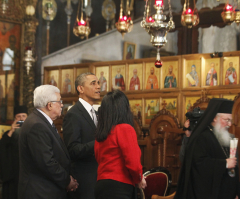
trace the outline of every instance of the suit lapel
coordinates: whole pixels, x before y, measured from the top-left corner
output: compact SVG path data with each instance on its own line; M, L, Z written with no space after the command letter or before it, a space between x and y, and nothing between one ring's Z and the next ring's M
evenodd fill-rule
M42 113L41 113L36 109L34 109L33 113L34 113L44 121L52 132L54 136L58 141L63 150L66 154L69 159L70 159L70 157L68 153L68 151L60 136L49 122Z
M81 101L77 101L77 104L76 104L78 108L83 114L82 113L83 116L86 120L91 126L94 130L96 130L96 126L95 126L94 122L89 114L82 104L82 103L79 102Z

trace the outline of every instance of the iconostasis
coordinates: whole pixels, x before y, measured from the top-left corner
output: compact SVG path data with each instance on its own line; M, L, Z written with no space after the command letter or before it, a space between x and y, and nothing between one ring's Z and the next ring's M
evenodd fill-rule
M238 95L240 87L239 80L239 63L240 52L223 53L223 57L217 57L211 58L209 54L197 54L177 56L162 57L163 66L159 69L154 66L155 59L150 58L146 59L128 60L120 61L100 62L63 66L44 67L44 84L51 84L60 88L62 97L64 101L64 112L66 112L68 106L74 104L77 99L74 83L77 76L85 72L93 72L98 78L100 83L101 97L103 97L106 93L115 89L120 89L128 96L132 112L142 123L143 126L148 126L153 118L161 108L166 108L170 113L178 118L182 125L185 120L185 114L201 96L205 95L209 98L224 98L232 100Z

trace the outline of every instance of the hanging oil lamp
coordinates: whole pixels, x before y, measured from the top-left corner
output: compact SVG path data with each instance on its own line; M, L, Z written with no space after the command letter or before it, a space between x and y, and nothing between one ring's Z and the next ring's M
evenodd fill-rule
M73 28L73 32L75 36L80 37L82 39L84 39L84 37L88 38L89 33L90 35L91 29L83 18L83 0L81 2L81 17L79 21L78 15L79 16L80 0L79 3L78 9L77 16L75 24Z
M33 55L32 52L32 48L28 46L25 48L25 55L23 59L23 60L25 63L26 68L28 76L30 71L30 70L32 66L33 62L35 62L35 60L32 55Z
M228 24L232 23L233 19L233 6L227 3L226 4L222 13L221 12L221 16L224 22Z
M120 9L120 13L118 21L115 25L117 29L122 35L123 38L124 36L124 34L127 33L131 32L133 27L133 22L130 16L131 12L130 14L129 4L129 0L127 0L127 15L123 15L123 0L121 0Z
M240 0L239 0L235 3L237 4L235 10L234 8L233 15L232 19L238 26L240 22Z
M198 12L196 8L195 0L194 1L194 9L192 10L189 6L189 0L185 0L183 11L181 17L181 23L182 25L187 27L188 28L192 28L192 26L195 26L199 24L199 17Z
M148 16L149 12L149 9L148 0L146 0L145 10L143 20L141 23L141 27L145 29L148 33L151 36L150 41L152 44L157 50L157 56L156 58L155 67L159 68L162 67L162 63L160 59L160 50L167 42L166 38L168 31L169 31L175 28L175 26L172 17L172 13L170 0L168 0L170 16L170 21L169 19L168 23L164 22L166 19L166 15L163 14L163 10L164 6L163 4L163 0L155 0L155 4L154 7L156 10L156 14L150 17Z

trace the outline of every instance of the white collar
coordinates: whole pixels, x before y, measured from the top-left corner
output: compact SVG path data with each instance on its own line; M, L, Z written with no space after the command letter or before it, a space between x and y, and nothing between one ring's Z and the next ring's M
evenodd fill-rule
M94 106L92 106L87 102L81 98L79 98L80 103L82 103L82 104L92 118L92 114L91 111L93 107Z
M45 113L41 110L39 109L37 109L40 113L44 115L44 117L48 120L51 125L53 124L53 122L51 118Z

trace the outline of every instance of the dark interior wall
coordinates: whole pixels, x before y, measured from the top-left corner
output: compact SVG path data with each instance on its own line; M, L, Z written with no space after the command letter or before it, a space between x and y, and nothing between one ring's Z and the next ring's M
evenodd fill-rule
M67 16L64 10L66 6L66 2L64 3L58 0L55 0L57 4L58 7L57 14L54 20L50 22L50 31L49 50L49 54L61 49L67 47ZM91 32L89 36L89 38L90 38L96 35L96 33L100 34L106 31L106 22L101 13L104 0L92 0L92 4L93 12L91 16L90 26L91 28ZM70 45L72 45L81 41L82 41L80 38L76 37L73 33L73 27L76 20L76 17L78 8L78 4L74 4L72 3L73 12L71 16L70 35ZM43 36L42 42L43 40L43 47L42 56L46 55L46 22L47 21L43 20L43 28L42 32ZM120 0L114 0L114 1L116 5L116 21L119 15L120 4Z
M57 12L56 16L54 20L50 22L50 29L49 50L49 54L59 50L63 48L67 47L67 16L64 10L66 6L66 2L63 3L59 0L55 0L57 4ZM106 22L102 15L102 5L105 0L92 0L92 4L93 12L91 16L90 24L91 32L88 38L94 37L97 33L100 34L106 32ZM78 8L78 4L72 4L73 12L71 16L70 39L70 45L76 44L82 40L73 34L73 28L76 18ZM145 1L143 0L134 0L134 20L143 16ZM42 25L42 46L43 44L42 52L42 56L46 56L46 25L47 21L43 20ZM116 10L115 21L117 21L119 16L120 4L121 0L113 0L116 6ZM126 0L123 1L126 2Z

